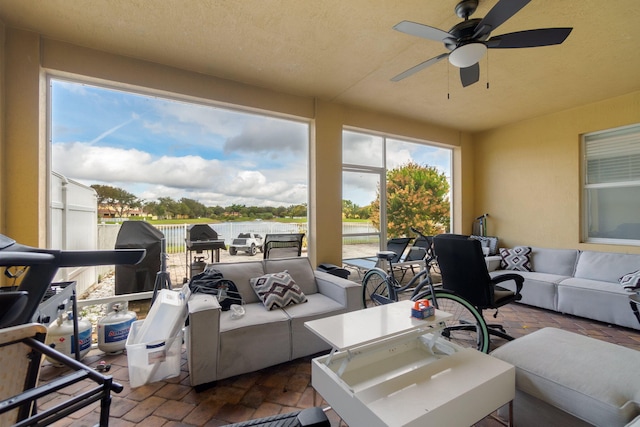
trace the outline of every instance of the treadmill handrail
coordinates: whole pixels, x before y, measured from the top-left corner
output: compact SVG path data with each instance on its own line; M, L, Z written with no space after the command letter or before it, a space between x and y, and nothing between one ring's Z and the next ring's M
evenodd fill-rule
M8 319L0 325L0 328L27 323L31 320L56 274L59 268L68 267L76 267L102 265L137 264L146 256L146 249L87 250L65 250L36 248L12 242L12 240L0 234L0 242L10 243L0 247L0 266L8 267L17 266L24 266L29 267L21 280L17 290L28 294L26 303L15 319ZM11 307L2 307L7 311Z
M52 264L55 260L54 254L27 252L16 252L0 251L0 266L26 266L40 264Z

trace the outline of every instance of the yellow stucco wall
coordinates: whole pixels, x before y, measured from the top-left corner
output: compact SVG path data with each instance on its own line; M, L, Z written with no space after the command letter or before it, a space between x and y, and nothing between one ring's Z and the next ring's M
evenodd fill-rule
M508 247L519 244L547 247L572 248L618 252L640 253L640 247L626 246L585 244L580 242L580 205L581 201L580 160L580 138L582 134L640 122L640 91L557 113L509 125L472 136L475 147L474 160L474 172L475 212L489 212L488 228L489 234L498 236L502 245Z
M2 161L3 177L2 205L4 206L4 222L1 229L12 237L30 245L43 246L46 242L46 153L41 133L40 62L39 38L36 34L17 30L6 30L5 47L3 64L5 68L3 155Z
M4 103L5 95L4 97L5 67L5 25L0 21L0 234L4 233L3 227L2 227L5 222L4 197L5 168L3 159L6 157L4 148L3 137L5 131L4 118Z
M0 217L0 230L21 243L46 247L47 180L48 176L45 85L47 73L62 77L79 78L101 84L117 84L119 88L139 89L165 96L179 95L201 101L206 100L221 104L305 119L311 124L310 174L310 229L309 254L314 265L323 262L341 263L341 131L344 126L353 126L379 132L436 142L451 147L458 147L470 137L454 130L426 123L348 107L309 97L299 97L118 55L97 51L44 38L36 33L6 28L6 53L0 57L6 72L6 88L4 117L7 123L5 134L0 134L0 149L4 150L1 167L5 172L0 183L5 189L0 195L0 206L5 206L5 215ZM461 190L454 188L454 215L461 217L463 203ZM462 166L465 162L463 150L456 149L454 163ZM466 185L463 179L454 184L460 188Z

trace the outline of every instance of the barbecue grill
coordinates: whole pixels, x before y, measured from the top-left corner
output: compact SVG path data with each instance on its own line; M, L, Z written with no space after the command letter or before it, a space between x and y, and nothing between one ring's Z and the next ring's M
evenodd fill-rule
M220 249L226 250L225 242L209 224L193 224L187 228L186 245L186 258L187 274L185 282L193 276L193 274L203 271L205 266L204 259L207 257L202 253L207 252L211 253L209 259L216 262L220 262ZM194 252L195 254L195 262L194 259Z

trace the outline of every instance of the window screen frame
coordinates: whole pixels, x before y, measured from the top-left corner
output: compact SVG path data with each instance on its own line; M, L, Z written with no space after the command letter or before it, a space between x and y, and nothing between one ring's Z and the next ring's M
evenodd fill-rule
M592 224L602 216L608 214L597 207L593 207L594 200L591 194L600 190L628 191L633 201L632 191L640 192L640 123L631 125L583 134L581 138L581 174L582 200L581 204L582 214L581 241L585 243L610 244L633 246L640 246L640 237L625 238L605 234L598 236L600 226L593 228ZM637 222L640 229L640 209Z

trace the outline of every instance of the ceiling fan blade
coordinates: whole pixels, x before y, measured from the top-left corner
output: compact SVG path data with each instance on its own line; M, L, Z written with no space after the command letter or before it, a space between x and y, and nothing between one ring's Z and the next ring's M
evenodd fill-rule
M481 35L487 35L514 15L532 0L500 0L487 14L478 24L475 31L474 38Z
M477 82L479 79L480 72L480 68L479 63L477 63L469 67L464 68L460 68L460 76L463 87L466 87Z
M504 34L493 37L486 42L487 48L524 48L562 44L571 32L573 28L547 28L545 29L536 29Z
M397 82L414 74L419 71L432 65L447 57L450 53L444 53L421 63L392 78L391 81Z
M405 20L395 25L392 29L411 35L435 41L442 41L446 38L450 38L451 36L448 32L432 27L422 24Z

